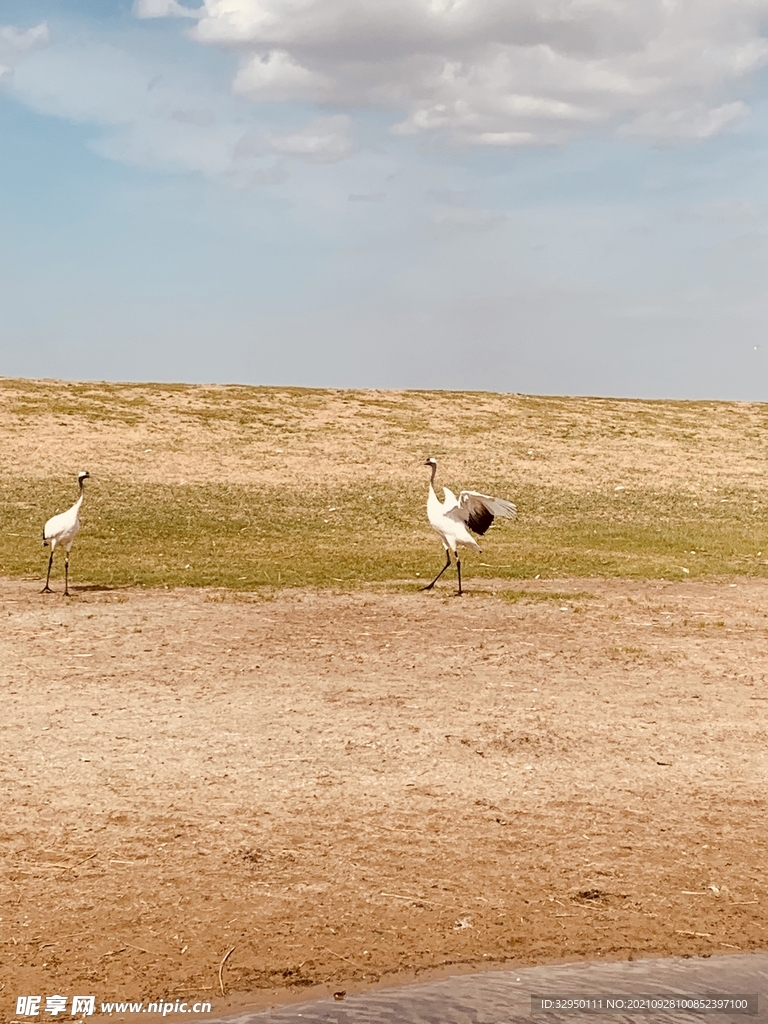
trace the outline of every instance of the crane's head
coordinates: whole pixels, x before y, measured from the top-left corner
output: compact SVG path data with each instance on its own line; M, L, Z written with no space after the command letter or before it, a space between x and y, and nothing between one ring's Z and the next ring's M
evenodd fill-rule
M78 483L82 486L85 479L90 478L90 475L88 471L80 471L78 474Z
M425 461L424 465L429 466L434 469L437 467L437 461L432 457L428 457Z

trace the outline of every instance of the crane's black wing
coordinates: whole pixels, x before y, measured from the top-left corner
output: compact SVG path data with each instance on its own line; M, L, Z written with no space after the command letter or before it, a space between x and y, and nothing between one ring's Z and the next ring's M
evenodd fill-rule
M445 514L460 522L479 535L485 534L496 516L507 518L515 518L517 514L516 505L504 499L495 498L472 491L461 491L459 498L458 505Z

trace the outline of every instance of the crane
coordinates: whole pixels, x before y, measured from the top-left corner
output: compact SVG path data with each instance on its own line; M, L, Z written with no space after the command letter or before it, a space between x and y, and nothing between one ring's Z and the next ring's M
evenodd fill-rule
M446 554L446 563L437 575L423 590L431 590L437 581L451 564L450 552L455 556L458 578L458 595L462 596L461 562L457 551L459 544L480 552L481 548L469 532L469 529L481 536L486 533L496 516L511 519L516 517L517 509L513 503L504 499L491 497L474 491L462 490L458 498L448 488L444 488L444 499L441 503L433 489L438 462L430 456L424 464L431 467L431 477L427 505L427 514L430 524L440 537Z
M79 514L84 495L84 481L90 477L89 471L82 471L78 474L79 496L76 502L67 510L50 518L46 523L43 530L43 546L50 546L51 550L48 565L46 583L42 593L50 593L49 581L56 545L62 545L65 549L65 584L64 595L68 597L68 574L69 554L80 527Z

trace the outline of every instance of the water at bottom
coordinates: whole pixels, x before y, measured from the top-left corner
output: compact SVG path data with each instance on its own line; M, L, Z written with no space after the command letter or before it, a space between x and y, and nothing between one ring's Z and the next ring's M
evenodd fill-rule
M684 958L549 965L467 975L350 996L341 1001L328 999L242 1014L208 1024L524 1024L574 1024L586 1018L604 1024L623 1022L677 1024L712 1021L768 1021L768 952L700 958ZM542 1013L542 999L553 1001Z

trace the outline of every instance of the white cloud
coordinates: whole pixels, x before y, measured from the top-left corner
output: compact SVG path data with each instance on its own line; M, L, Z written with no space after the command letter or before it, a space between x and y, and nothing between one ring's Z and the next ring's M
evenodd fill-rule
M17 63L27 54L34 49L46 45L49 39L49 31L46 23L41 23L26 30L20 30L10 25L0 25L0 82L10 78Z
M49 31L46 23L42 23L26 30L20 30L13 26L7 25L0 25L0 48L4 53L11 52L22 54L48 42L49 38Z
M256 55L243 65L235 78L234 87L235 91L262 100L274 100L317 99L324 91L328 91L331 84L323 75L310 71L299 64L285 51L275 50L263 56Z
M768 16L768 0L493 0L259 0L204 0L193 34L200 42L229 46L246 55L234 87L255 100L304 100L389 110L400 118L393 131L408 135L439 134L458 144L505 146L558 144L596 130L666 142L706 138L736 124L748 112L744 102L745 80L768 63L768 40L763 36ZM139 0L143 7L175 6L177 0Z
M696 207L683 208L677 212L677 219L681 221L701 221L725 224L754 224L760 221L765 221L768 210L764 205L742 200L727 199L729 200L718 200Z
M45 50L17 63L11 89L16 98L39 112L98 127L100 131L89 145L101 155L116 161L168 171L194 171L207 177L223 179L239 187L279 184L289 177L285 162L336 163L353 153L350 117L343 115L310 119L303 127L284 133L260 119L258 110L188 64L166 62L101 40L76 38L54 43ZM48 37L41 31L21 36L0 30L0 44L7 36L20 53Z
M445 206L435 210L431 217L430 226L441 231L486 231L503 222L506 217L486 209L479 209L466 206Z
M270 152L289 157L299 158L312 163L336 163L348 157L353 149L351 134L351 120L346 114L327 117L319 117L297 132L286 134L266 134L265 142Z
M624 136L644 137L658 142L685 139L705 139L720 133L723 129L744 119L749 113L749 107L743 101L736 101L713 108L709 108L703 103L697 104L689 108L666 111L649 111L621 128L619 133Z
M133 9L136 16L143 19L167 17L178 17L197 18L200 13L198 9L185 7L176 0L135 0Z

